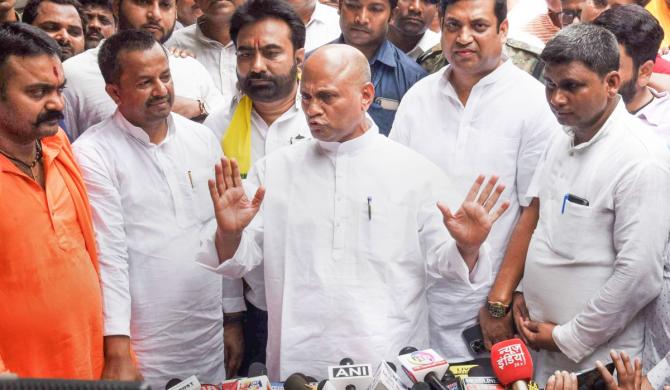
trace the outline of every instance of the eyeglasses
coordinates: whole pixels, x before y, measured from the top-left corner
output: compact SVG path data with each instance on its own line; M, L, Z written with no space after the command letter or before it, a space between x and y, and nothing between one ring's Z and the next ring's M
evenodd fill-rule
M577 19L581 20L582 9L579 9L575 10L568 10L562 11L557 13L562 26L566 26L570 25L575 21L573 20Z

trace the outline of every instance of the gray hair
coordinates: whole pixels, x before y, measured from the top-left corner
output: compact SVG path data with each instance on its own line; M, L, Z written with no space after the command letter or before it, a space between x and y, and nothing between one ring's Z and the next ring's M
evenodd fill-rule
M588 23L579 23L568 26L557 33L547 44L539 57L548 65L557 64L565 64L578 61L602 77L608 73L619 69L619 47L615 36L605 28Z

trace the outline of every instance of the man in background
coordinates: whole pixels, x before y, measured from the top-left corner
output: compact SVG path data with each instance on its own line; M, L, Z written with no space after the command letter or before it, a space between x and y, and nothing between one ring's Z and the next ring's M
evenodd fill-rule
M84 16L85 28L85 45L86 49L96 48L103 39L108 38L116 32L118 22L113 12L111 0L83 0L81 3L81 10Z
M44 31L57 42L61 49L61 60L64 61L84 51L85 46L84 27L80 3L76 0L30 0L26 5L23 11L22 22L38 27Z
M411 58L416 59L422 54L440 42L440 34L431 31L429 27L438 13L435 0L399 0L393 11L393 16L390 23L387 38L397 47L407 54Z

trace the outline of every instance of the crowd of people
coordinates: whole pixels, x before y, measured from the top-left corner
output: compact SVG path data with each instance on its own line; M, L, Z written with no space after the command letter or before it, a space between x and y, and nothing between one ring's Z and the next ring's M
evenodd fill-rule
M247 375L251 362L264 362L273 381L299 371L318 378L345 356L361 362L392 361L403 347L432 348L452 363L480 358L496 342L519 336L533 351L536 381L551 390L574 390L576 374L614 360L620 380L609 389L660 389L670 382L670 85L670 33L670 0L516 0L170 0L30 0L19 10L13 0L0 2L0 375L49 378L143 380L160 389L172 378L196 375L204 384ZM467 337L474 331L481 332L482 348Z

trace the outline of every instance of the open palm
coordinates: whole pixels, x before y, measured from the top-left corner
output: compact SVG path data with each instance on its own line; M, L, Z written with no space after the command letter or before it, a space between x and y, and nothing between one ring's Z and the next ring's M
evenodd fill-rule
M437 204L443 214L444 222L450 234L461 248L478 248L486 239L494 223L505 211L509 206L509 201L503 202L497 209L493 209L505 187L502 183L496 186L498 179L496 176L492 176L480 194L480 190L485 178L480 175L475 181L472 186L464 201L456 212L452 214L448 207L442 204Z
M252 200L247 197L243 188L238 166L235 160L229 160L224 157L215 167L215 180L208 181L211 198L214 206L215 215L219 231L225 235L239 235L251 221L257 213L259 209L264 196L265 191L263 187L260 187Z

